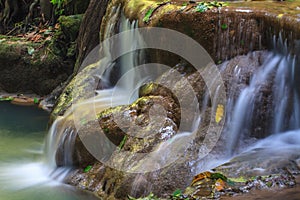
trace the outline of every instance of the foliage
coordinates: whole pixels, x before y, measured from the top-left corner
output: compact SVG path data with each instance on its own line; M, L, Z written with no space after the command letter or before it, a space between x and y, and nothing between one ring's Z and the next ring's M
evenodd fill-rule
M174 191L171 198L173 200L181 199L188 200L188 198L184 197L182 191L179 189L178 189Z
M91 167L93 166L89 165L84 169L84 173L90 172L89 171L93 168Z
M37 104L39 103L39 99L38 98L34 98L34 103Z
M182 191L178 189L177 190L173 192L172 196L175 197L180 197L182 195Z
M0 97L0 101L12 101L14 98L15 97Z
M150 21L150 17L151 17L154 10L153 8L150 8L146 13L143 19L143 22L148 23Z
M29 47L27 48L27 52L29 55L33 55L33 54L35 50L35 49L31 47Z
M188 3L186 2L185 1L182 5L181 10L183 10L187 7Z
M119 149L121 150L124 146L127 140L127 136L124 136L124 137L119 145Z
M224 2L212 1L214 2L204 2L206 1L202 2L198 3L198 4L195 9L197 13L198 12L204 12L208 10L210 10L214 8L218 8L227 6L228 4Z
M228 25L226 24L222 24L221 27L224 31L225 30L228 28Z
M165 0L165 1L158 3L147 10L147 12L146 12L144 17L143 20L144 23L148 23L150 20L151 16L152 16L154 11L158 9L160 7L171 3L171 1L169 0Z
M104 133L109 133L109 129L110 128L107 127L103 128Z
M227 181L227 177L220 173L213 173L206 171L208 172L204 172L199 174L195 176L193 180L191 185L193 185L197 182L201 180L206 179L208 179L206 178L216 180L220 179L224 181Z
M64 6L68 3L67 0L51 0L50 2L56 7L55 12L57 15L62 15L64 11Z
M210 178L213 179L218 180L216 179L220 179L224 181L227 181L227 177L220 173L211 173L211 174Z

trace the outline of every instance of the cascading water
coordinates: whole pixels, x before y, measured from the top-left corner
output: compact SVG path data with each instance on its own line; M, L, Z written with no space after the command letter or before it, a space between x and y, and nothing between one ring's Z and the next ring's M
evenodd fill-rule
M120 57L116 62L111 60L111 54L110 50L114 43L104 43L100 50L104 52L105 57L101 58L98 62L91 65L93 68L95 65L95 70L88 75L95 77L95 87L99 84L96 80L100 80L101 90L97 90L96 87L90 89L94 90L95 96L73 105L65 114L54 122L51 128L47 144L48 146L47 150L48 159L50 166L71 166L76 165L73 154L74 143L80 129L83 121L92 121L96 119L96 114L108 108L131 103L138 98L138 93L135 89L139 87L146 79L142 80L137 73L131 71L133 68L143 62L143 57L141 51L127 53L127 54ZM120 19L120 21L117 29L121 32L137 28L137 22L135 21L131 22L123 16L123 15L120 11L120 7L115 7L113 14L110 18L104 35L104 39L111 36L116 25ZM129 37L121 38L119 45L121 51L129 46L133 48L143 42L141 37L135 32L137 34L127 35ZM104 150L101 155L105 157L107 152L116 147L110 145L108 141L105 145L106 137L104 137L96 141L102 141L102 144L107 147L107 151ZM114 72L116 74L122 75L122 78L115 83L112 83L116 80L110 80L112 71L116 68L118 72ZM60 151L61 157L57 159L57 151Z
M252 71L250 80L246 82L245 87L236 90L236 85L244 79L242 69L237 65L234 70L234 78L230 81L234 85L233 89L229 90L229 97L227 107L227 118L224 131L224 135L226 136L225 153L222 158L215 158L219 161L212 160L199 170L205 170L220 164L220 160L225 160L231 158L241 152L256 147L252 140L245 142L254 137L261 138L271 135L278 134L283 131L294 130L300 128L299 119L300 105L295 82L296 57L288 54L286 48L282 42L278 42L279 48L285 49L284 52L273 52L265 53L266 56L260 60L260 66ZM138 77L138 74L126 74L138 63L134 62L141 54L130 53L119 60L117 64L121 67L119 70L122 75L128 75L121 78L112 89L106 89L107 86L111 86L109 78L112 68L116 63L111 62L109 48L104 46L107 57L97 63L100 67L104 65L108 66L106 71L100 71L91 75L98 77L105 86L103 90L96 90L96 96L76 104L65 114L63 118L57 120L53 125L50 137L50 154L52 163L57 163L56 151L60 149L63 153L63 157L58 159L62 161L57 165L68 166L74 165L74 159L72 154L75 140L77 134L75 129L80 130L80 127L75 126L85 121L91 121L95 119L95 115L107 108L119 105L131 103L137 98L137 94L134 89L139 87L143 82L143 80L134 80L133 77ZM167 145L171 150L166 152L166 148L154 156L165 156L176 148L176 143L183 139L188 140L189 132L174 137L172 142ZM135 42L142 42L142 39L137 35L131 35L131 38L125 38L121 43L121 47L135 45ZM108 146L104 136L97 139L99 146L100 142L108 151L103 151L101 157L104 157L115 150L115 146ZM135 22L131 23L123 17L120 23L119 30L124 31L136 27ZM280 137L272 136L271 138L281 144L289 145L288 138L296 135L297 131L291 133L287 133L286 137ZM267 144L270 139L266 138L260 145ZM153 157L146 161L153 162L157 160ZM257 52L253 52L251 56L256 56ZM202 111L204 113L205 106L204 104ZM215 101L212 105L216 108ZM225 65L222 69L227 70ZM119 17L112 17L113 20ZM279 142L284 139L286 142ZM110 23L108 27L113 27ZM133 188L139 187L135 185Z
M74 164L74 158L72 153L74 148L74 143L77 135L77 131L74 122L80 117L87 117L86 120L90 120L87 118L96 111L99 112L107 108L123 104L127 104L137 99L137 91L134 90L136 86L143 83L138 79L133 79L129 76L126 76L118 82L116 87L112 89L107 89L94 91L95 97L76 104L65 113L64 117L58 117L51 127L45 144L46 154L45 159L26 164L22 163L23 162L4 165L1 165L0 180L1 185L0 194L6 199L6 195L10 195L10 199L17 200L26 199L29 194L33 199L41 199L38 195L33 194L32 190L49 191L49 198L54 199L94 199L94 195L84 194L75 191L61 183ZM103 87L113 87L110 84L110 70L115 63L110 60L110 46L104 45L101 50L105 52L105 57L99 61L91 65L92 67L96 66L96 72L91 74L96 80L100 80ZM115 7L115 13L111 17L106 32L105 37L110 37L114 32L113 30L120 20L119 30L120 32L136 28L136 22L131 22L123 16L120 18L120 7ZM141 63L138 59L142 59L141 52L133 52L121 57L117 63L120 67L120 74L124 74L131 70L136 65ZM134 35L123 39L120 44L121 48L143 42L139 35ZM7 194L2 192L2 189L7 190L17 190L29 188L27 196L27 191L20 192L21 197L18 195L13 196L11 192ZM61 159L62 163L57 163L57 151L59 147L63 148L64 153ZM43 150L34 153L43 154ZM43 199L48 199L48 195L44 195ZM101 70L106 69L106 71Z
M233 86L227 106L229 115L227 121L226 133L227 149L230 156L245 148L243 142L253 136L260 138L276 134L285 134L281 132L292 130L300 129L299 116L300 111L299 108L300 103L297 91L297 87L299 87L295 82L295 72L297 60L295 56L288 54L286 43L283 43L280 36L277 43L274 38L274 51L269 53L260 66L252 75L248 86L242 89L240 93L236 99L233 98L235 93L237 92ZM240 67L236 66L234 73L235 79L239 79L243 78ZM256 56L252 52L250 56ZM261 127L261 123L266 126Z
M234 87L230 92L227 107L228 114L224 131L226 138L226 155L221 155L228 159L242 151L249 152L259 149L268 148L267 153L279 146L289 151L299 150L300 140L299 134L300 122L300 103L297 85L295 80L297 63L297 58L288 54L286 45L280 37L278 44L274 42L274 48L284 50L271 52L264 60L259 68L254 71L247 86L236 92ZM146 81L148 77L144 78L136 74L137 70L132 74L131 70L142 62L142 52L132 52L119 58L116 62L111 60L111 46L106 44L102 47L101 51L105 52L105 57L86 68L93 68L88 75L94 78L96 87L91 88L96 96L76 102L63 116L58 118L51 127L46 146L47 152L47 157L46 161L19 166L17 170L12 170L11 174L7 170L3 173L11 177L23 179L18 186L22 188L47 182L59 184L70 171L71 167L78 164L74 158L75 144L81 125L96 119L96 115L107 108L131 103L138 98L136 89ZM176 151L180 143L184 140L188 141L192 133L187 131L174 136L171 140L160 145L157 152L148 158L149 168L157 161L156 157L166 157ZM115 7L115 12L110 16L110 20L107 25L104 39L111 37L117 24L120 32L137 28L137 21L130 22L121 14L120 7ZM120 53L130 45L133 49L144 41L138 34L133 34L120 41ZM243 75L240 67L236 66L234 70L234 78L230 83L235 85L242 81ZM243 146L245 140L253 137L262 138L272 135L254 144ZM209 101L209 92L206 92L200 115L204 115ZM108 151L112 151L115 147L107 144L104 135L96 144L105 146ZM138 191L139 184L144 181L144 176L139 176L133 183L133 190ZM199 122L199 117L194 118L190 124L192 130L196 129ZM117 81L111 76L112 72L123 77ZM157 77L163 72L149 72L149 76ZM212 108L218 107L217 101L212 97ZM27 178L32 175L32 170L36 176L32 179ZM104 150L101 157L105 157L107 152ZM102 90L98 90L98 80ZM210 168L216 164L206 165ZM265 158L267 154L259 155ZM4 177L0 172L0 178ZM278 155L282 156L280 151Z
M22 107L2 102L0 105L0 134L1 138L0 145L1 150L0 161L0 200L23 200L27 199L36 200L40 199L47 200L57 200L94 199L96 198L92 195L84 192L80 192L69 186L63 184L53 179L50 175L53 169L44 162L43 144L43 140L46 133L45 129L49 118L48 113L34 107ZM55 174L58 176L60 169Z

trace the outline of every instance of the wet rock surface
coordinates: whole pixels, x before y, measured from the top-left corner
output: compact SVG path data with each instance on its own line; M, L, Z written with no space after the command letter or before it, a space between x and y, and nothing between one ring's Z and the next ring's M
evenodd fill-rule
M296 45L293 40L298 40L300 37L298 8L300 4L299 1L287 2L271 2L267 1L247 2L231 2L226 6L217 6L202 12L197 10L197 2L184 3L181 1L174 1L167 3L160 3L156 1L116 0L116 4L120 2L124 3L125 15L131 19L138 19L140 28L150 26L168 28L176 30L189 36L201 44L216 62L223 61L238 55L245 54L253 50L258 50L272 48L272 37L281 33L284 39L288 40L292 51L296 50ZM168 53L163 53L159 52L151 59L157 59L163 62L171 62L175 59ZM148 20L144 20L146 15L150 9L154 10Z
M160 144L177 136L181 120L191 121L194 112L189 110L190 116L181 115L179 101L174 94L185 89L188 85L192 85L199 102L203 103L206 89L205 84L200 74L179 63L178 66L163 74L157 81L161 84L153 83L146 84L140 88L140 99L128 106L120 106L108 109L98 114L98 121L90 122L83 126L83 135L90 136L94 134L99 134L99 130L115 145L114 150L109 153L105 163L97 162L86 150L80 139L76 138L74 159L80 168L72 173L67 179L67 183L96 192L100 197L122 199L128 195L135 197L147 196L151 192L158 196L168 198L177 189L185 190L181 199L187 197L196 199L204 196L208 198L218 198L223 195L232 195L246 192L254 188L259 189L282 187L292 187L296 184L294 177L299 170L292 160L297 160L297 154L288 159L282 155L274 156L273 158L258 156L258 152L240 156L228 163L216 168L212 173L222 174L227 179L212 178L205 178L199 182L192 180L197 170L198 162L206 162L196 158L202 153L204 146L203 141L209 133L211 138L206 143L213 142L215 135L209 132L217 131L217 124L214 117L217 114L213 112L209 98L205 113L202 113L202 123L194 137L188 139L189 141L184 148L180 150L180 155L176 158L176 145L161 152L158 157L175 156L175 161L163 168L153 171L147 171L147 166L144 173L131 174L129 170L138 170L144 167L141 163L149 161L147 155L155 150ZM232 100L236 100L243 88L247 87L253 73L259 69L269 54L264 51L250 53L248 56L239 56L219 66L226 88L227 92ZM254 134L248 137L264 138L268 129L262 125L266 122L259 120L264 116L270 116L265 110L257 109L257 124L249 127L249 131ZM162 129L157 130L149 117L154 105L158 104L166 110L165 122ZM221 156L227 138L221 138L211 153ZM266 97L261 103L267 107L273 104L269 100L272 82L261 92ZM184 80L174 83L168 77L179 73ZM93 168L89 171L84 173L84 168L89 165ZM212 122L214 129L207 128ZM122 152L130 152L133 154L122 154ZM163 87L167 85L173 85L169 88ZM153 159L151 165L158 161ZM261 173L261 169L269 169ZM144 138L146 135L155 137ZM187 93L185 98L190 98ZM276 163L272 168L271 163ZM214 120L211 122L211 114ZM184 138L178 142L184 142ZM121 166L122 172L118 170ZM257 131L258 126L262 127ZM251 163L252 158L255 163ZM95 172L100 172L96 176Z
M176 147L160 152L159 157L176 157L175 161L165 167L152 171L142 164L150 161L153 166L163 164L146 156L156 148L161 147L159 144L175 138L180 138L177 133L181 120L191 121L194 115L194 111L188 110L191 116L181 115L177 107L180 102L174 93L181 91L188 85L192 85L198 101L202 103L205 99L205 84L200 75L193 70L188 70L181 72L177 69L188 81L181 81L174 83L167 78L173 74L172 70L161 76L159 84L149 84L140 89L140 97L134 104L109 109L98 114L99 119L83 126L83 137L99 133L99 126L103 136L109 138L114 147L102 164L94 159L87 151L78 136L75 141L74 159L79 167L67 178L66 182L77 187L95 192L100 197L106 199L124 199L129 195L135 197L144 197L152 192L159 197L168 198L177 189L184 190L191 185L179 199L190 198L218 198L222 195L230 195L246 192L253 188L262 189L273 187L293 187L296 183L294 177L299 169L289 160L275 160L263 157L260 163L264 166L250 165L254 168L248 168L250 158L256 161L254 154L244 160L243 155L215 169L211 174L221 174L217 177L206 176L200 179L192 181L195 174L199 173L196 168L201 160L197 159L205 147L203 141L208 132L208 123L213 123L209 140L204 142L213 143L216 136L218 121L223 121L223 110L219 109L217 113L213 109L209 98L202 122L194 138L188 138L189 142L180 151L180 156L176 155ZM287 39L290 43L299 37L299 28L296 13L280 15L281 10L274 11L250 8L246 5L232 4L228 7L214 8L205 12L195 12L196 3L191 2L185 5L180 2L158 4L154 1L115 0L112 4L122 2L125 9L125 15L131 19L139 19L139 26L155 26L175 29L186 34L198 41L209 53L217 63L250 51L271 48L273 44L270 39L284 28L282 33L283 40ZM249 56L239 56L220 66L225 84L227 93L234 91L230 96L235 102L243 88L248 86L254 72L257 71L266 58L265 52L256 52ZM264 138L270 134L267 125L272 114L268 107L272 102L272 81L261 88L261 97L258 102L254 116L254 123L247 128L248 137ZM90 89L98 80L94 77L86 76L97 66L89 66L79 74L79 87L75 87L71 83L66 89L55 112L61 114L74 102L80 102L82 97L90 97L96 94ZM155 132L148 115L155 102L168 111L164 127ZM164 53L151 52L150 60L159 60L166 64L177 63L179 59ZM226 138L221 138L213 152L222 155ZM116 118L131 125L119 127ZM149 19L145 20L146 13L150 8L154 9ZM156 135L152 138L138 138L146 135ZM144 170L143 173L129 173L135 170ZM139 129L139 128L150 124L149 129ZM165 85L172 85L171 90L163 87ZM136 124L140 125L138 129L130 127ZM294 47L292 43L289 50L294 51ZM268 165L279 162L273 167ZM189 93L183 93L189 99ZM123 154L129 151L133 154ZM238 69L240 74L236 77ZM265 166L269 167L267 171Z

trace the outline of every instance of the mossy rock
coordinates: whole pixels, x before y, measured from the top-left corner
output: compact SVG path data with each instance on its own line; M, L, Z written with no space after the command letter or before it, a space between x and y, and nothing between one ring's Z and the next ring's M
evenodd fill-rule
M28 41L24 38L16 37L9 37L1 36L0 41L0 81L1 89L7 92L13 93L32 92L40 95L44 95L48 94L61 83L66 80L72 71L72 67L66 63L62 57L53 54L52 50L48 48L48 42L34 42Z
M58 21L61 27L61 29L66 38L67 41L71 41L71 42L75 41L78 35L80 26L82 21L83 15L81 14L79 15L61 16L59 17Z
M232 58L238 55L246 54L250 51L267 49L272 47L272 36L281 34L283 40L287 40L291 51L296 51L294 41L300 39L299 13L299 0L279 2L275 1L235 2L228 2L228 6L224 7L213 6L205 11L199 11L198 5L202 2L190 1L191 2L174 1L146 0L113 0L111 3L116 5L122 3L124 8L125 16L132 20L138 20L139 27L160 27L167 28L178 31L189 36L203 46L216 63ZM169 61L175 59L166 53L162 54L160 52L156 57ZM212 0L210 4L215 4ZM272 9L275 7L279 9Z
M95 95L95 91L98 84L99 80L100 79L95 76L93 76L93 74L97 74L98 68L97 70L98 64L99 63L95 63L88 66L79 73L74 77L73 78L65 88L64 90L58 99L54 108L51 115L53 119L53 120L58 116L62 116L65 112L68 109L74 104L79 103L86 99L93 97Z

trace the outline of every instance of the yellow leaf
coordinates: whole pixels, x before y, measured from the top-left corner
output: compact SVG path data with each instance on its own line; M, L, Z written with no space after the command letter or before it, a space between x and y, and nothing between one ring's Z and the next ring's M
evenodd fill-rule
M192 182L191 185L193 185L197 182L206 178L210 178L211 177L211 173L209 172L204 172L202 173L201 173L197 175L194 177Z
M226 184L222 179L218 179L215 183L215 188L217 191L221 191L225 189L226 185Z
M280 18L279 19L283 17L284 14L280 14L276 16L278 17L276 18Z
M224 115L224 106L220 104L219 104L216 111L215 121L218 123L221 121Z

